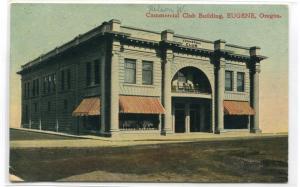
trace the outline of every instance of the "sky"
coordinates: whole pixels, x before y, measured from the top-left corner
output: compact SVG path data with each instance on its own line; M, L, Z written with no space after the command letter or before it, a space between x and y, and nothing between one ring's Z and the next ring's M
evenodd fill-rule
M261 62L260 87L260 126L264 133L288 132L288 67L289 63L288 54L288 7L284 5L205 5L201 4L193 5L161 5L157 6L145 5L130 5L86 4L11 4L10 41L10 126L16 127L20 126L21 92L20 76L16 74L22 64L24 64L83 33L99 25L104 21L108 21L113 18L118 19L122 22L122 25L132 26L155 31L161 31L166 29L170 29L174 30L176 34L191 36L213 41L222 39L230 43L249 47L254 46L261 46L261 54L269 58ZM146 13L152 8L156 8L165 13L180 10L197 15L200 13L205 14L222 14L226 18L222 19L176 18L152 18L146 17ZM237 14L246 13L254 13L257 19L226 19L227 13L233 13ZM277 14L281 18L267 19L263 19L258 16L263 15Z

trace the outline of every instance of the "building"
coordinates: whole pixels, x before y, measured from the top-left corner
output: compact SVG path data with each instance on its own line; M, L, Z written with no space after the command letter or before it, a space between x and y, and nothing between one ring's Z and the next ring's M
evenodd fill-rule
M260 47L245 47L229 44L222 40L210 41L176 34L171 30L157 32L121 25L121 21L113 19L83 34L22 66L20 71L22 86L22 128L28 128L77 134L94 133L106 136L112 136L125 133L142 133L162 135L177 133L194 133L198 132L219 133L235 130L254 132L260 132L259 123L259 87L260 61L266 58L260 54Z

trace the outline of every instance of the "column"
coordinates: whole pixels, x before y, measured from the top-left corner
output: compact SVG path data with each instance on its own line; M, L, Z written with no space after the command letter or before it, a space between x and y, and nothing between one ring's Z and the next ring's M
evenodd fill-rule
M251 132L256 133L260 133L261 131L259 127L259 81L260 65L258 64L256 64L252 74L253 78L253 85L252 106L255 111L255 115L253 117L253 130L252 128Z
M119 130L119 60L117 51L112 53L111 64L111 78L110 101L110 132L111 136L112 136L116 135Z
M163 102L165 110L164 119L164 123L163 134L165 134L165 135L173 132L172 123L172 118L171 111L172 107L171 90L171 80L170 76L171 72L171 61L169 60L165 60L164 65L164 70L163 85L164 83L163 92Z
M251 57L251 61L249 66L250 70L250 79L252 82L252 84L250 84L250 90L251 96L250 94L251 100L250 98L251 104L255 112L255 114L252 118L251 124L252 130L251 128L250 132L255 133L260 133L261 131L259 127L259 81L260 67L260 63L259 63L261 59L259 58L260 54L260 47L257 46L251 47L249 52Z
M190 103L185 103L185 132L188 133L190 132Z
M106 72L105 69L106 65L105 64L105 55L106 54L102 53L100 61L101 65L101 79L100 77L101 83L100 87L101 86L100 107L100 113L101 123L100 130L100 134L105 134L105 127L106 123L105 119L106 115L106 109L105 86L106 86L105 73Z
M116 51L120 51L120 42L117 40L113 38L111 41L112 48L112 53L110 67L111 67L110 72L111 79L110 86L110 127L109 131L111 136L114 136L118 134L119 130L119 53ZM109 21L110 29L111 31L118 32L120 31L120 27L121 23L119 20L113 19Z
M164 126L162 132L164 135L168 134L173 133L173 129L172 114L171 115L172 109L171 86L171 64L173 60L173 51L169 49L168 50L166 46L162 51L164 57L163 62L164 70L162 79L163 81L163 104L165 109L164 120ZM166 30L161 32L161 41L167 44L173 40L174 31L170 30Z
M225 87L225 61L224 57L222 57L226 45L226 41L222 40L218 40L214 42L214 46L215 54L214 56L215 60L214 62L216 67L217 73L217 85L216 100L217 98L216 105L216 110L217 126L216 133L221 133L224 129L224 106L223 106Z
M225 85L225 62L224 60L220 60L220 62L218 72L218 81L217 86L218 84L217 95L217 115L218 133L221 133L224 129L224 108L223 103L224 99Z

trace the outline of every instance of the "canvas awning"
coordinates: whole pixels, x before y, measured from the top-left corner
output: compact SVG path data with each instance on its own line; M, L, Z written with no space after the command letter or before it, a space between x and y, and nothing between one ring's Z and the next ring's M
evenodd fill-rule
M73 112L72 115L75 116L91 116L100 115L100 98L98 97L92 97L90 98L84 98Z
M163 107L158 98L152 97L132 96L121 96L119 97L120 113L126 113L145 114L163 114L165 111Z
M254 115L255 113L254 109L250 106L248 102L244 101L224 101L224 114L227 115Z

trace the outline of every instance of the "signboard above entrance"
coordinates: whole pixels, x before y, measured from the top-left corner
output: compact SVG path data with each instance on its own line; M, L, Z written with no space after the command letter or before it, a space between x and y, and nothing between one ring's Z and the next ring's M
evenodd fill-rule
M182 42L182 44L181 45L185 47L198 48L200 48L201 44L201 42L199 41L187 39L183 39Z

